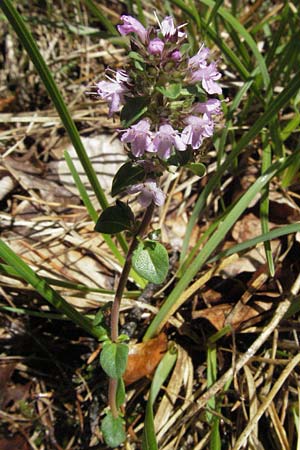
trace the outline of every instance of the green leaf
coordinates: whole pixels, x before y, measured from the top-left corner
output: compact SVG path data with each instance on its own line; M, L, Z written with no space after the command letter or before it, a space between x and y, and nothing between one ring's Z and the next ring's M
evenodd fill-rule
M169 261L168 254L164 246L156 241L151 240L147 240L140 243L135 251L134 250L132 261L133 266L137 273L147 280L153 283L157 284L161 284L165 279L167 275L169 267Z
M145 173L143 167L139 165L134 164L131 162L127 162L123 165L122 165L116 174L113 179L112 185L112 189L111 193L113 197L128 187L136 183L140 182L144 179Z
M141 117L147 110L147 106L149 102L149 98L148 97L140 96L142 97L128 98L126 99L126 103L124 107L122 108L120 116L122 122L125 127L129 126L133 123L137 121L137 119Z
M117 379L121 378L126 368L128 353L129 349L127 344L121 343L116 343L109 341L103 343L103 348L100 355L100 362L101 366L107 375L111 378Z
M109 447L113 448L117 447L122 444L126 440L126 436L124 424L124 420L120 417L114 418L111 412L109 411L106 416L103 420L101 424L101 430L106 443Z
M164 355L157 368L151 385L149 397L146 408L145 422L144 424L143 441L142 446L143 450L158 450L156 439L154 426L153 411L153 406L161 387L167 378L175 363L177 358L177 350L174 346L170 346L170 347L166 354Z
M95 231L108 234L115 234L120 232L124 230L129 230L133 229L135 222L134 216L132 211L130 207L125 203L118 200L115 206L112 206L105 209L100 216L95 226Z
M189 163L185 166L190 170L196 175L200 177L202 177L204 176L206 172L206 168L204 164L200 163Z
M130 58L136 61L138 61L144 63L145 61L143 57L138 53L134 51L130 51L128 55Z
M166 97L172 99L176 99L181 93L182 88L182 84L180 83L170 83L167 87L161 86L157 86L156 89Z
M122 380L124 379L120 378L119 377L118 382L116 396L116 402L117 408L118 408L125 403L126 394L124 381Z

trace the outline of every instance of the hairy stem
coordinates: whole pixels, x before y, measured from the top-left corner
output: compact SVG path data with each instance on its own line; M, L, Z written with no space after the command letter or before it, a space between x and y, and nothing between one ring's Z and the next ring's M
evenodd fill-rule
M147 208L142 221L133 238L128 251L125 262L118 284L111 312L111 341L116 342L119 335L119 314L121 301L127 282L132 263L132 257L133 253L137 246L139 241L138 238L144 235L150 223L153 214L154 208L153 201ZM118 417L118 410L116 404L116 400L117 380L109 378L109 403L112 413L114 417Z

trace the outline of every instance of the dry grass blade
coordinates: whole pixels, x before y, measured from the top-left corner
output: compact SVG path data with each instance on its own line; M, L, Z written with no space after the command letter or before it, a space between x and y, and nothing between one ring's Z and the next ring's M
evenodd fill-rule
M269 394L265 399L255 415L241 434L232 450L238 450L243 447L246 443L249 436L254 428L257 424L260 419L265 412L270 406L274 398L286 380L292 372L296 366L300 363L300 353L293 358L290 362L283 370L280 376L272 388Z
M229 369L219 378L217 382L203 394L203 386L191 396L189 405L183 405L173 416L160 432L167 434L169 430L170 436L174 433L171 429L176 422L176 429L189 421L202 409L206 406L209 399L218 394L223 390L225 385L245 366L272 334L289 309L290 306L293 299L298 293L300 289L300 274L292 287L290 296L280 303L275 312L271 320L258 337L248 349L237 361L234 367Z

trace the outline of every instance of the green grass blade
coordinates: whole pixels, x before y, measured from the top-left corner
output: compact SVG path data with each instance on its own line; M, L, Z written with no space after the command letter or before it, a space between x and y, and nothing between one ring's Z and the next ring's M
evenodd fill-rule
M177 6L189 16L196 24L199 29L201 29L201 21L199 13L197 8L193 2L186 2L182 0L173 0L169 3L175 4Z
M177 309L181 305L178 300L180 296L214 251L224 238L229 230L248 206L251 201L278 172L283 170L294 161L295 157L299 157L299 154L294 154L286 159L282 159L273 164L266 173L260 176L253 185L249 188L232 209L220 225L218 229L209 240L189 267L189 270L184 273L173 290L160 309L157 315L148 328L144 337L145 341L156 335L169 318Z
M98 214L92 203L84 185L81 180L77 170L72 160L72 159L67 151L64 151L64 157L79 193L82 200L92 220L96 223L98 219Z
M277 238L294 233L300 232L300 223L295 223L297 224L292 224L277 228L274 229L265 234L262 234L252 239L245 241L219 253L213 257L208 259L207 263L211 263L229 256L236 253L240 253L244 251L254 247L258 244L264 242L270 241Z
M163 357L158 366L155 372L152 382L149 396L146 408L146 411L144 427L142 450L158 450L155 433L154 427L153 412L153 406L161 387L167 378L175 363L177 358L177 351L171 346Z
M77 291L80 291L86 293L94 292L113 296L115 295L115 291L101 288L89 287L85 285L71 282L67 280L60 280L55 278L45 277L41 277L47 284ZM19 273L19 272L15 270L12 266L5 264L0 263L0 273L6 276L14 278L22 278ZM124 297L131 298L135 298L140 297L141 291L125 291Z
M91 0L84 0L84 2L93 16L98 19L108 32L114 36L119 36L119 34L114 25L102 12L98 6Z
M233 16L232 16L230 12L223 7L219 7L217 12L224 20L228 22L231 26L245 41L248 45L256 59L258 65L263 79L265 88L268 89L270 82L270 77L263 57L259 51L257 46L254 40L250 34L238 20ZM200 3L202 3L209 7L213 8L215 3L213 0L200 0Z
M52 320L69 320L69 318L60 314L56 313L42 312L30 310L27 308L12 307L1 305L0 306L0 311L5 311L16 314L29 316L43 318L43 319Z
M260 214L262 233L266 235L269 231L269 186L267 183L262 190L261 195L262 195L260 203ZM267 143L263 145L262 163L262 167L261 171L263 175L268 169L271 165L272 159L271 145ZM271 248L270 241L265 241L264 244L265 252L268 266L270 275L273 277L275 273L274 261L273 260ZM268 139L268 136L265 138Z
M236 146L227 157L223 164L219 167L217 171L209 180L199 197L195 205L193 212L189 221L182 249L182 260L185 258L192 230L199 217L200 213L205 206L208 195L210 194L218 183L222 176L229 168L239 154L257 135L272 119L296 94L300 87L300 72L298 72L291 81L284 91L281 92L273 102L271 102L267 110L263 113L249 130L245 133Z
M45 280L40 277L16 254L0 239L0 256L5 262L16 270L21 278L34 287L34 289L50 303L54 307L63 314L65 314L68 318L87 332L97 338L100 334L96 327L95 328L92 322L81 314L61 297L56 291L47 284Z
M224 0L217 0L211 10L207 19L205 23L205 29L207 29L212 21L216 17L218 10L222 4Z

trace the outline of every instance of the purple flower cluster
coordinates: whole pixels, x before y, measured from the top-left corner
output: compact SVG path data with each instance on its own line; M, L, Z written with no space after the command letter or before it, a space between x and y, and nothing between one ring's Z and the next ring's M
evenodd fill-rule
M214 131L214 118L221 113L221 102L216 98L210 96L215 94L220 95L222 90L218 82L221 77L216 62L211 60L209 49L203 45L195 55L190 58L187 52L187 34L182 30L182 26L176 27L172 17L165 17L157 28L153 27L146 28L137 20L131 16L121 15L122 24L117 27L121 35L130 35L134 57L127 71L121 70L107 72L106 81L100 81L97 85L97 94L109 104L109 117L119 111L130 100L147 99L147 106L143 111L138 120L127 129L121 131L121 141L127 144L132 159L143 166L155 167L155 161L161 161L164 165L174 152L183 152L192 148L192 153L202 145L204 139L211 137ZM128 187L127 192L132 193L140 192L139 200L142 206L146 207L152 202L159 206L164 203L164 194L156 184L156 180L160 175L153 170L145 170L145 182ZM188 88L192 85L196 85L196 90Z

